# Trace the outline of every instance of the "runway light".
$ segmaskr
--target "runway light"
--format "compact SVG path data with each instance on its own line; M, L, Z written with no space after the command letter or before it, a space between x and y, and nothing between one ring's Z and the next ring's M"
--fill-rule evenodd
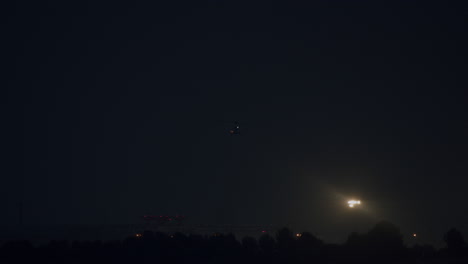
M362 203L358 200L349 200L348 202L348 206L351 208L355 207L355 205L359 205Z

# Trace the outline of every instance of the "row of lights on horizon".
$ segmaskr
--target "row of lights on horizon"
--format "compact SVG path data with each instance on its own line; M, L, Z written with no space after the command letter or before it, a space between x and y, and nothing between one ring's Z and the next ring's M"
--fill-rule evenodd
M294 235L298 238L302 237L302 233L297 233ZM143 236L142 235L141 233L137 233L136 235L135 233L135 237L139 238ZM418 234L414 233L413 232L412 237L416 238L418 236L416 235ZM213 236L219 236L219 234L218 233L214 233ZM265 229L264 231L263 229L262 233L266 233ZM173 235L169 236L172 238L173 238Z
M349 200L347 203L350 208L354 208L354 207L362 205L360 200ZM297 233L296 232L295 237L300 238L302 235L302 233ZM416 233L412 233L411 237L416 238L417 236L417 234ZM138 233L134 236L138 237L142 237L142 234L140 233ZM267 233L267 231L266 230L262 230L261 233ZM212 234L215 236L219 236L219 234L217 233ZM145 216L145 218L147 217L149 216ZM162 217L161 215L160 217ZM172 235L171 237L173 237Z

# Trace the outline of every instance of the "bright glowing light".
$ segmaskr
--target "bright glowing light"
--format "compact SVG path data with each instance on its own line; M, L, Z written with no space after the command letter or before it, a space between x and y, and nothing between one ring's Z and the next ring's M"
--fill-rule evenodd
M142 237L142 234L138 233L134 236L138 237Z
M415 233L414 232L412 236L414 237L417 237L417 234Z
M361 204L360 200L349 200L348 202L348 206L352 208L356 205L360 205Z
M303 235L301 233L297 233L296 236L297 237L301 237Z

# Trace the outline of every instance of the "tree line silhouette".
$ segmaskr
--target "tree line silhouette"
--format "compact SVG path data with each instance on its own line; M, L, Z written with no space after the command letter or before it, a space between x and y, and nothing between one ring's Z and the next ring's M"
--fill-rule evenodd
M468 249L461 233L457 230L452 228L443 236L447 247L437 250L430 245L417 245L410 247L404 246L403 237L396 226L388 222L382 221L375 225L371 230L364 234L352 233L344 244L328 244L309 233L305 232L298 236L294 235L292 231L287 228L280 229L274 235L264 234L258 239L251 237L244 237L239 242L233 234L221 234L217 233L210 236L194 235L186 235L181 233L169 234L147 231L138 236L128 237L121 241L51 241L46 245L35 247L28 241L10 241L2 245L0 249L0 263L169 263L173 264L184 263L246 263L250 264L257 263L405 263L468 263Z

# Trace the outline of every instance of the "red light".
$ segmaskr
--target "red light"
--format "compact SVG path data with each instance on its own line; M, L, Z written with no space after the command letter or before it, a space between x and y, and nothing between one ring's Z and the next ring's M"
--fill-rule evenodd
M260 231L263 233L266 233L266 231L264 230Z

